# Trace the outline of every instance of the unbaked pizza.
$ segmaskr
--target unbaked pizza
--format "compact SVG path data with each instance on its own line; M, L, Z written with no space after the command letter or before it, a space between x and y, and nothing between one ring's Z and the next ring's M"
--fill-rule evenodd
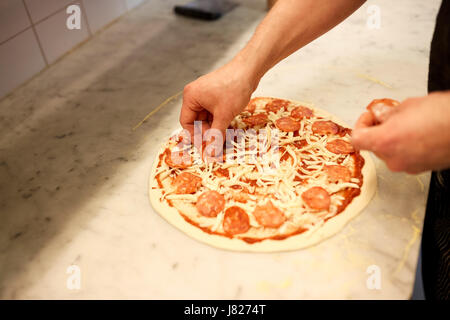
M354 149L350 142L351 129L330 114L309 104L274 98L257 97L251 100L243 112L234 118L229 128L223 150L212 157L205 156L205 143L198 144L190 142L184 134L175 134L164 143L155 160L150 179L150 197L153 207L167 220L192 237L214 246L227 249L245 251L279 251L296 249L312 245L334 234L363 209L370 200L376 188L375 168L369 155Z

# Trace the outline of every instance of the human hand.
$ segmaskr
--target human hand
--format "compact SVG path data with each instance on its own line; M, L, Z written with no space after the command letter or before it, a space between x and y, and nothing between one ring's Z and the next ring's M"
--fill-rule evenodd
M376 121L370 112L363 113L357 122L352 134L352 142L355 148L372 151L380 158L385 161L388 167L393 171L404 171L410 173L417 173L429 170L445 169L450 167L450 91L433 93L425 97L411 98L407 99L393 109L393 111L385 121L379 125L375 125Z
M183 95L183 102L180 117L180 122L183 128L189 131L192 138L194 135L194 121L202 121L202 133L211 128L219 130L224 137L225 132L233 118L241 112L247 105L254 90L255 90L259 80L255 80L246 69L244 64L233 61L228 64L190 83L184 88Z

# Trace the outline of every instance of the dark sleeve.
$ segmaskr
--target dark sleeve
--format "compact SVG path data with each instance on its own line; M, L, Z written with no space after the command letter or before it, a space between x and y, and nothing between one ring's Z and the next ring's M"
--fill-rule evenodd
M428 81L428 92L447 90L450 90L450 0L443 0L437 17L436 24L431 46Z
M427 203L422 240L422 269L423 285L426 299L437 300L450 300L450 169L432 173ZM450 0L443 0L440 10L437 17L435 30L431 45L428 85L428 92L450 90Z

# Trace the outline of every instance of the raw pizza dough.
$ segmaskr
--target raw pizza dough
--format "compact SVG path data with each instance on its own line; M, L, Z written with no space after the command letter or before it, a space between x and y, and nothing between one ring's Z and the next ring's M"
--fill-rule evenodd
M187 221L183 218L175 207L169 206L167 202L159 201L163 194L155 177L160 156L165 151L166 143L164 143L156 156L151 172L149 182L149 193L150 201L153 207L164 219L189 236L199 241L218 248L236 251L249 252L275 252L295 250L308 247L316 244L334 235L344 227L350 220L358 215L366 206L370 201L376 190L376 173L374 164L368 152L364 151L360 151L361 156L365 159L365 163L362 169L363 183L360 189L360 194L354 198L346 208L341 212L323 223L323 224L296 235L294 235L282 240L267 239L259 242L249 243L237 238L230 238L220 235L207 233ZM292 101L288 100L292 103L299 105L306 106L314 111L315 114L342 126L348 128L345 123L333 115L324 110L315 107L308 103Z

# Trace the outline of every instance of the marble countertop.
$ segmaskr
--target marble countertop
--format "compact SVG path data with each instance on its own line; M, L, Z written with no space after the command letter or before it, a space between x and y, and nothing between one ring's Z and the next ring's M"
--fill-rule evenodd
M216 249L191 239L170 225L152 210L148 198L148 175L159 144L177 127L181 102L179 98L165 106L136 131L131 130L146 114L189 82L226 62L244 45L265 13L265 0L240 1L240 6L217 22L202 22L174 16L171 9L175 1L152 0L128 14L40 74L0 102L0 299L89 299L93 298L206 299L331 299L408 299L411 294L420 241L429 177L427 173L416 176L389 172L383 163L377 160L378 192L366 210L334 237L312 248L292 252L269 254L236 253ZM389 97L397 99L426 94L428 52L439 1L380 0L366 4L341 25L276 66L264 77L255 95L274 96L312 102L353 124L366 105L374 98ZM381 21L379 30L367 27L368 6L379 5ZM375 265L381 272L381 289L367 287L368 267ZM68 285L74 279L70 265L76 265L80 273L80 287Z

